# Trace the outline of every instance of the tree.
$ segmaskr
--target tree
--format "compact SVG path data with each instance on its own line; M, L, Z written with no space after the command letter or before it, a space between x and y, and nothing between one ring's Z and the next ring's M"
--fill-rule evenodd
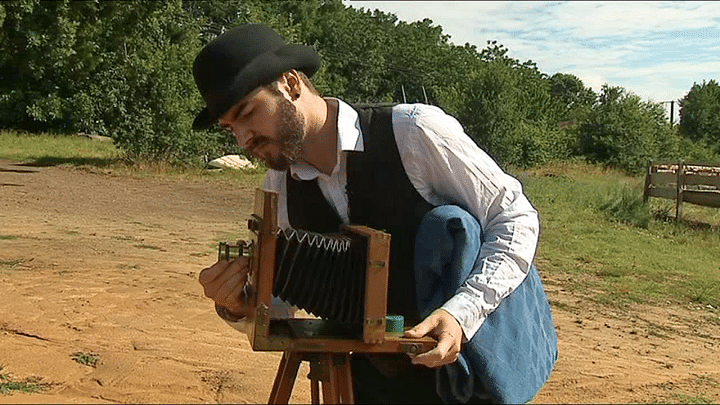
M2 23L0 50L0 126L12 128L59 133L85 132L111 136L117 145L132 159L198 160L204 153L214 154L231 149L228 136L220 133L195 133L190 128L193 117L203 104L194 84L190 69L195 55L200 48L200 24L188 16L181 1L156 2L44 1L17 0L3 3L6 15Z
M229 133L215 129L197 132L190 129L194 116L204 105L191 74L191 66L199 49L224 31L243 23L264 23L276 29L288 42L309 44L321 55L322 65L312 80L320 92L352 102L428 102L442 107L461 122L470 136L502 164L528 166L585 153L593 159L635 171L645 157L678 152L678 143L666 126L662 109L614 87L605 87L599 97L574 75L558 73L549 78L531 61L522 62L509 56L509 49L491 40L482 51L471 45L457 46L429 19L409 23L401 21L394 14L347 7L339 0L270 1L264 0L170 0L166 2L122 1L69 1L13 0L0 3L0 127L63 133L86 132L111 136L130 159L161 159L198 162L223 153L240 152ZM705 139L720 147L717 83L712 82L694 87L681 104L681 124L689 139ZM575 122L567 128L559 123Z
M681 135L690 139L696 142L704 142L709 145L718 153L720 153L720 86L714 79L707 82L703 81L702 85L694 84L686 96L679 101L680 109L680 122L679 127Z
M580 79L571 74L557 73L549 78L550 86L550 93L552 98L558 105L557 118L562 121L580 121L587 114L597 101L598 95L590 88L586 88Z
M551 96L549 79L532 61L521 62L508 56L508 49L494 41L488 41L488 46L480 52L470 46L454 50L464 65L465 76L439 93L444 106L449 105L449 110L455 113L473 139L500 163L526 167L556 159L566 158L574 152L575 136L559 129L555 105Z
M579 128L581 152L593 161L607 164L634 174L641 173L650 159L667 158L675 158L678 154L678 139L671 128L661 104L641 101L640 97L632 93L626 92L623 88L604 85L599 97L599 101Z

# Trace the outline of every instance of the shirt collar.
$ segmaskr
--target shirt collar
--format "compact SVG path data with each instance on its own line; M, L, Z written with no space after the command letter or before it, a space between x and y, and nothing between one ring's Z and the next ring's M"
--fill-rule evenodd
M292 164L289 169L291 174L295 179L304 180L312 180L318 177L323 177L328 178L334 176L340 170L341 162L342 152L353 151L364 151L364 146L359 118L357 111L349 105L341 100L333 98L338 104L337 125L338 147L336 164L330 176L328 176L320 172L314 167L302 161Z

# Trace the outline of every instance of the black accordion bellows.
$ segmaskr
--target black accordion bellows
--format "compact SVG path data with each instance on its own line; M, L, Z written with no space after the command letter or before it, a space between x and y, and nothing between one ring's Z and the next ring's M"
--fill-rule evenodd
M273 291L274 295L295 306L321 318L343 324L361 324L364 312L367 242L363 237L354 238L338 234L328 235L287 228L278 232L276 254L276 270Z

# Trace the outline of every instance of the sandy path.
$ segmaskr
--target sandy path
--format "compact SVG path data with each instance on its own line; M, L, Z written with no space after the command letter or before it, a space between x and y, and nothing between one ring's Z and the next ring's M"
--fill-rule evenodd
M215 315L210 302L204 298L196 280L199 270L213 262L217 241L244 234L245 220L250 210L252 192L231 182L143 179L55 167L38 168L0 161L0 373L18 380L33 376L52 386L42 393L0 396L0 403L205 403L220 402L259 403L266 402L281 354L252 352L245 337L229 328ZM620 313L591 307L586 299L563 291L561 280L546 280L550 298L563 306L553 309L560 340L561 357L552 376L536 399L537 403L596 403L720 401L720 312L706 308L630 308ZM291 402L310 402L304 365ZM76 363L71 356L78 352L97 354L99 361L95 368Z

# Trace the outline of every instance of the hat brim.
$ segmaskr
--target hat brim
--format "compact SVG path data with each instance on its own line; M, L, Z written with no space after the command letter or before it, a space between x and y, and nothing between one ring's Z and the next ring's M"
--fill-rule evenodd
M302 71L307 77L311 77L318 69L320 65L320 58L313 48L305 45L289 44L275 50L269 51L257 57L237 74L231 86L225 89L220 89L212 99L213 103L209 104L198 113L193 122L192 129L205 129L211 126L226 112L239 101L256 88L270 83L283 73L291 69Z

